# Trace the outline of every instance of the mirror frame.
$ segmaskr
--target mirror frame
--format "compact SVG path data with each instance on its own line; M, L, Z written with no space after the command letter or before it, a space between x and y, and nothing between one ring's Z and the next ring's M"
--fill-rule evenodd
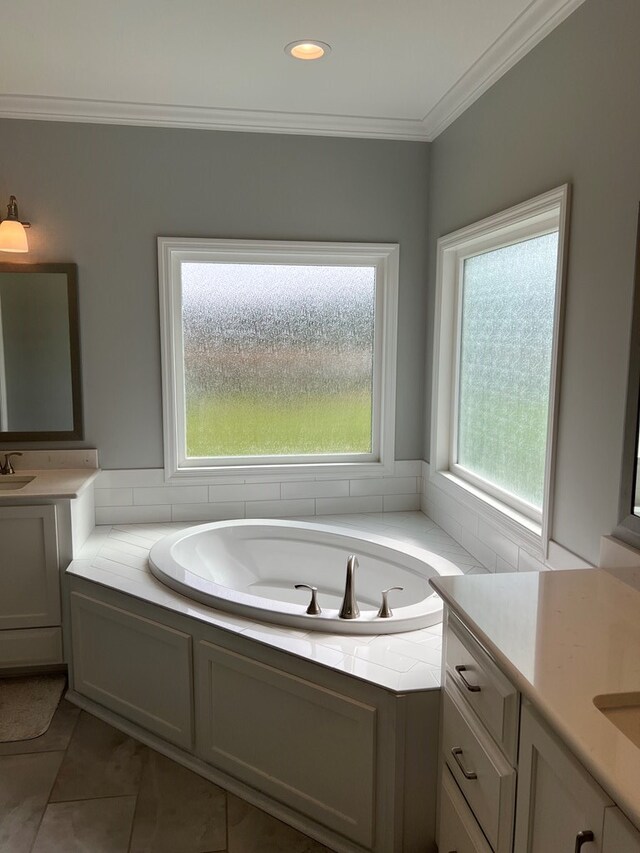
M614 536L637 548L640 548L640 517L633 514L634 499L638 469L638 440L640 424L640 205L639 205L636 247L633 303L625 423L623 445L618 525L613 532Z
M15 273L48 273L67 274L67 289L72 399L73 425L71 430L49 431L10 431L0 432L0 443L8 442L77 440L83 438L83 414L82 410L79 321L77 275L77 265L73 263L1 263L0 272Z

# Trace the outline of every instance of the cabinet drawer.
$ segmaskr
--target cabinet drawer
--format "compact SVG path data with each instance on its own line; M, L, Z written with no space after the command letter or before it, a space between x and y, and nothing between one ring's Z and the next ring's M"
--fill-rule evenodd
M51 665L63 663L62 640L61 627L38 628L0 631L0 668L15 668L39 665Z
M498 669L488 656L454 615L449 614L446 641L446 667L451 678L490 733L501 746L509 759L515 763L516 758L519 704L517 690Z
M491 849L486 840L466 802L460 792L448 768L444 766L442 774L442 785L440 795L439 837L438 844L440 853L492 853Z
M483 831L496 853L505 853L511 850L515 787L515 771L489 736L478 723L455 687L447 682L443 696L443 714L442 747L445 761Z

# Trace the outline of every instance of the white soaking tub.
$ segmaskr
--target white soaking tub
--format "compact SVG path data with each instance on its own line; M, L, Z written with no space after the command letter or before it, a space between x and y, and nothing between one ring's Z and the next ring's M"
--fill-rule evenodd
M274 520L251 519L219 522L195 526L168 535L152 547L149 558L150 569L157 578L178 592L215 608L257 620L309 630L345 634L388 634L419 629L441 622L443 603L428 585L428 577L461 574L460 569L448 560L421 548L377 535L325 524ZM344 593L347 560L353 553L360 563L355 572L355 592L361 614L357 619L343 619L338 615ZM311 592L294 586L302 583L318 588L319 615L306 614ZM392 617L378 617L382 590L398 586L404 589L388 594Z

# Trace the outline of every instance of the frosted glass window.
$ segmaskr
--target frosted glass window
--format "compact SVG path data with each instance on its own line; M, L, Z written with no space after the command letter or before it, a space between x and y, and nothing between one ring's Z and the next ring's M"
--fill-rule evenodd
M258 263L185 262L181 263L182 329L185 398L185 437L187 458L213 457L306 456L372 453L374 330L376 294L376 268L372 266L344 266Z
M558 231L468 258L464 262L461 297L456 463L483 480L537 508L541 508L543 501L558 252Z

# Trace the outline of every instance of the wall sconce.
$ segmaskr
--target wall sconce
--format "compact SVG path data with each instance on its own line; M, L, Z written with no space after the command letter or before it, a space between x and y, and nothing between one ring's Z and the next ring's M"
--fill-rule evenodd
M20 222L15 195L11 195L7 210L7 216L5 220L0 221L0 251L18 253L24 253L28 252L28 243L25 228L31 227L29 222Z

